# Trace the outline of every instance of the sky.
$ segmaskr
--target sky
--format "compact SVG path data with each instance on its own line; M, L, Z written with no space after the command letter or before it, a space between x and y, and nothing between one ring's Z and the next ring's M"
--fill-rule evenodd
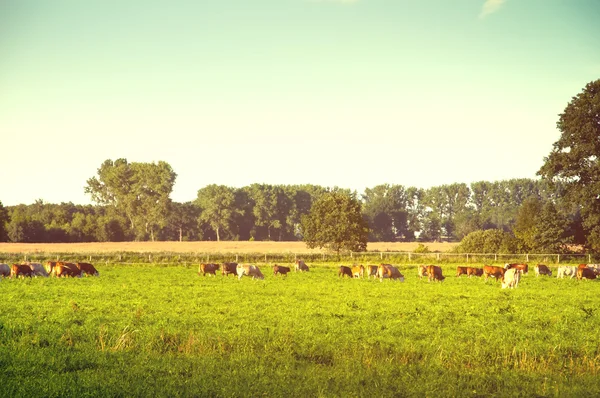
M277 184L309 184L347 188L360 192L384 183L425 188L446 184L534 177L560 134L555 123L569 101L600 74L600 0L207 0L185 1L121 0L0 0L0 201L4 206L30 204L39 199L49 203L92 204L83 187L106 159L126 158L129 162L168 162L178 175L171 198L179 203L196 199L198 190L212 183L241 188L254 183Z

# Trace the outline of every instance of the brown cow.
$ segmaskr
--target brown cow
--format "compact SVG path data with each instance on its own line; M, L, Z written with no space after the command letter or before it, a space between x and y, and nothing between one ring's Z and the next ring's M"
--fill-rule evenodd
M81 277L81 270L73 263L59 261L50 263L54 263L53 268L54 273L56 277Z
M458 266L457 269L456 277L458 277L462 275L467 275L468 277L468 268L470 267Z
M484 265L483 268L483 274L485 277L486 282L489 276L496 278L496 280L500 279L502 280L504 276L505 270L506 272L505 268L501 267Z
M467 274L469 277L474 276L475 276L479 277L483 275L483 269L481 268L471 267L467 267Z
M239 281L244 275L251 276L253 280L254 279L264 279L264 276L258 267L254 265L244 264L238 264L236 269L238 277Z
M366 274L369 279L372 275L375 279L377 276L378 265L367 265L366 270Z
M442 271L441 267L433 265L429 265L427 268L428 276L428 280L431 281L433 280L438 281L442 281L446 278L442 275Z
M30 266L26 264L12 264L11 269L11 278L16 277L23 276L23 277L27 276L31 278L33 276L33 272Z
M94 276L99 276L99 272L97 270L92 264L88 263L83 263L77 262L79 263L75 263L76 266L80 271L82 275L84 274Z
M363 265L358 265L360 266L353 266L352 269L352 273L353 277L358 278L363 278L365 271L365 269Z
M237 276L237 267L238 263L232 262L227 262L222 264L222 268L221 268L223 276L227 276L231 274L235 276L236 274Z
M504 265L505 270L512 269L518 269L522 271L522 274L527 274L528 272L528 264L522 263L514 263L508 264L508 263Z
M211 275L216 276L216 271L218 271L220 266L218 264L210 263L201 263L199 266L199 270L198 275L202 274L204 277L207 274Z
M341 265L339 268L338 272L338 276L341 277L347 276L351 278L353 278L352 270L350 267Z
M291 271L290 267L282 266L275 264L273 268L274 274L275 275L279 274L282 275L287 276L287 273Z
M404 277L397 268L389 264L380 264L378 268L378 275L380 279L380 282L383 282L383 279L386 278L397 280L396 279L400 280L400 282L404 282Z
M296 260L295 265L295 272L301 271L302 272L307 272L309 271L309 267L307 266L303 260Z
M427 270L427 266L423 265L419 265L418 268L418 275L421 279L426 276L428 276Z
M597 274L594 269L589 268L586 266L587 267L579 268L577 270L577 280L588 279L592 279L592 280L597 278Z
M543 275L552 276L552 271L545 265L541 264L537 264L535 267L535 271L536 277L540 275Z

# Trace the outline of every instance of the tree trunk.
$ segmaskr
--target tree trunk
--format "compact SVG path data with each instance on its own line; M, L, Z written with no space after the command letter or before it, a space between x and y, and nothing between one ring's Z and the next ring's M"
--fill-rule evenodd
M179 231L179 241L182 242L182 229L180 226Z
M217 227L216 229L216 233L217 241L220 241L219 229L221 229Z

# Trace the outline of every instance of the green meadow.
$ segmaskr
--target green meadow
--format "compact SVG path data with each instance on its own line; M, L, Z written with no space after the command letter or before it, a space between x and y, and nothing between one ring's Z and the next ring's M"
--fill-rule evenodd
M406 282L339 279L336 264L310 264L311 272L274 277L269 264L258 264L265 275L265 280L197 276L197 267L154 265L99 265L100 276L77 279L34 278L0 280L0 397L259 397L331 397L550 396L555 397L600 396L600 283L524 275L517 290L501 290L499 282L477 278L455 277L456 265L444 265L445 282L432 283L418 279L416 265L399 265Z

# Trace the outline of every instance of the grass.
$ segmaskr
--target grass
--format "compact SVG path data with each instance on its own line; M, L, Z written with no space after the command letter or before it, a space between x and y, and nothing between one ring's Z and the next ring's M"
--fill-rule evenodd
M455 266L445 265L446 282L433 284L417 278L415 266L400 265L407 282L339 279L335 265L315 263L310 272L275 278L268 264L260 264L266 280L197 276L197 267L154 265L112 265L100 267L100 278L64 279L41 278L0 281L3 303L0 320L0 396L21 397L84 396L385 396L600 396L600 344L596 337L600 324L599 283L524 275L518 290L502 290L497 282L454 277Z

